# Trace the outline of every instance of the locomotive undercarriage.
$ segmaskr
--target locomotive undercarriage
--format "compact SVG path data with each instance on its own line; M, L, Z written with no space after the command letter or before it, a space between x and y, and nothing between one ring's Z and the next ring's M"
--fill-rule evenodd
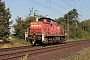
M66 37L64 36L66 35L52 35L40 34L35 35L31 34L33 35L29 35L28 39L29 38L28 42L29 40L31 44L34 45L39 44L40 45L45 44L49 44L62 43L64 42Z

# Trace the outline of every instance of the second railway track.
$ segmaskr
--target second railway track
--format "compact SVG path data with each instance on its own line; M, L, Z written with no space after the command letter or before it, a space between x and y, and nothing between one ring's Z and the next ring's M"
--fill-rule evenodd
M25 46L27 47L22 47L8 48L0 49L0 60L18 60L27 54L28 54L27 59L29 55L30 57L33 56L46 53L46 52L50 52L62 49L76 46L85 44L90 43L90 40L81 40L83 41L79 41L69 42L65 44L52 45L43 47L39 46L35 47Z

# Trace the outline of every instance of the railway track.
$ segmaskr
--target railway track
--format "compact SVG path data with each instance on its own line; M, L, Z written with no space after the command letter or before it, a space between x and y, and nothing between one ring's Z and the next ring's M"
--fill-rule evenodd
M44 54L45 53L54 51L62 49L76 46L85 44L90 43L90 40L82 40L84 41L79 41L69 42L65 44L52 45L43 47L41 46L32 47L28 46L20 47L8 48L0 49L0 60L18 60L23 57L27 54L28 54L27 58L30 59L28 58L36 55Z

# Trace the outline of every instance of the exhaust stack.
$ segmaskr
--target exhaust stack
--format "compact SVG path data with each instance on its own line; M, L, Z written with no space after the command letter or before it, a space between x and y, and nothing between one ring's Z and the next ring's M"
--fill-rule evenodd
M36 18L36 21L38 21L38 18Z

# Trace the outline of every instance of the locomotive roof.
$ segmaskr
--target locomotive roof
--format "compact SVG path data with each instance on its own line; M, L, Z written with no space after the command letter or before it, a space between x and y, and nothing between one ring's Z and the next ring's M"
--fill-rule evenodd
M39 20L44 19L48 19L54 21L56 21L50 18L46 18L44 17L42 18L37 19Z

